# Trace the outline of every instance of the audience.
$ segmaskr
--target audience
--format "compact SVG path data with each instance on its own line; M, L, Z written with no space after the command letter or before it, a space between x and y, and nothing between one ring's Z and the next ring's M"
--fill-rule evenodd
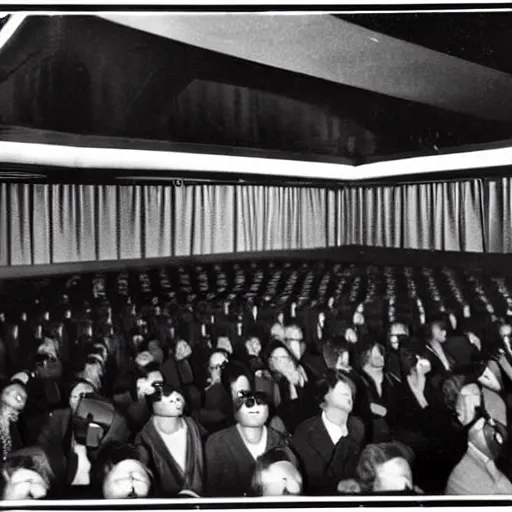
M232 276L223 265L172 268L106 276L76 275L43 287L30 299L17 301L0 312L0 446L2 454L2 496L7 500L62 498L167 498L361 494L511 494L512 459L508 443L512 404L512 328L505 304L512 304L504 288L475 273L460 279L467 286L463 294L452 273L438 270L315 263L253 264L235 264Z

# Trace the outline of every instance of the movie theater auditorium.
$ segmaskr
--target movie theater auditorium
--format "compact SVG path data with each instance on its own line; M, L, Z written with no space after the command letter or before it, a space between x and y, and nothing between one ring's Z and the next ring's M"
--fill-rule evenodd
M509 439L512 399L512 286L509 254L512 250L512 183L507 174L511 151L506 143L448 151L435 148L412 155L361 161L366 145L354 160L302 153L282 134L291 127L284 121L272 133L288 151L230 149L222 138L217 145L190 144L188 128L204 135L209 113L235 99L249 110L226 122L224 129L246 126L242 116L262 116L270 123L273 111L286 118L341 126L339 111L324 119L304 98L282 97L255 77L264 70L272 87L290 72L234 60L226 65L221 49L199 49L150 31L177 28L157 21L149 28L129 23L147 23L148 17L112 20L93 16L24 16L11 15L0 32L11 31L0 52L7 71L0 86L2 124L0 134L0 407L1 492L4 500L163 498L184 500L297 496L336 499L348 496L512 495L512 462ZM179 80L156 65L172 48L175 64L193 61L182 73L191 72L209 56L217 65L207 67L213 76L230 68L237 81L251 73L252 86L229 84L207 80L208 74L179 84L179 94L158 111L154 98ZM124 65L130 78L154 68L156 77L134 100L129 85L112 80ZM164 143L148 130L175 114L183 139ZM325 31L336 21L359 35L361 28L329 15ZM37 59L20 74L14 64L24 57ZM292 75L310 89L314 78ZM387 134L371 139L375 153ZM346 131L370 141L346 121ZM119 124L134 130L126 136ZM36 82L31 104L28 90ZM316 88L335 87L320 81Z

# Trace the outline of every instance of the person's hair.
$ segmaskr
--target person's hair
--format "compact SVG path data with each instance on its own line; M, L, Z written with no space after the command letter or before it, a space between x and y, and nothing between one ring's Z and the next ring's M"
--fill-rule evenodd
M43 448L36 446L29 446L10 453L4 462L2 468L10 478L18 469L24 469L31 470L39 474L48 486L49 487L54 483L56 479L48 458Z
M357 361L356 361L358 369L362 370L369 360L374 347L378 347L382 355L385 355L385 347L378 341L372 336L365 335L359 342L356 347Z
M419 352L416 347L410 346L401 346L399 349L399 358L401 371L404 378L411 374L412 370L415 368L418 360Z
M362 492L372 492L377 474L378 467L391 460L398 458L404 458L412 468L414 461L414 452L407 446L397 441L367 445L362 451L359 461L356 468L356 472L361 488Z
M438 326L440 329L448 331L448 323L444 317L437 316L433 318L426 323L423 328L423 337L426 344L430 343L433 337L433 330L435 326Z
M324 361L328 369L335 369L340 356L346 352L350 352L349 344L344 337L340 336L336 336L325 341L322 349Z
M232 360L227 363L222 372L221 377L221 382L223 387L230 397L231 395L231 386L240 376L246 376L252 388L252 382L251 375L248 369L243 364L236 360Z
M291 450L285 447L276 447L269 450L257 458L250 487L250 494L253 496L263 496L263 487L261 478L263 472L267 470L274 464L280 462L289 462L299 470L299 462L298 460Z
M131 444L116 441L112 441L101 447L99 451L94 458L90 470L90 482L91 486L97 493L101 494L104 480L109 473L116 465L125 460L135 460L141 463L150 477L151 482L153 482L153 475L149 469L145 464L137 447Z
M153 361L152 361L142 368L142 376L144 377L148 375L149 373L159 371L157 372L161 372L161 367L157 362Z
M316 383L315 393L317 404L322 405L324 402L326 394L333 389L340 382L347 384L351 390L353 402L355 401L356 393L356 386L354 382L346 372L340 370L328 369L318 380Z

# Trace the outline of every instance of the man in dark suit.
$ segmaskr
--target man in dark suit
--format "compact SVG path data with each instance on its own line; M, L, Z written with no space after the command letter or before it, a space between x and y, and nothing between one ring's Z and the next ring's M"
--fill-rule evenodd
M336 494L337 485L342 480L354 477L359 455L363 447L365 435L364 425L358 418L351 416L355 391L355 385L344 373L334 370L328 370L318 384L320 404L323 410L322 414L307 420L297 427L293 437L292 445L300 459L305 480L305 494L314 495L331 495Z
M205 450L206 466L206 486L208 495L218 497L240 497L249 492L252 478L256 464L256 459L268 450L284 444L284 437L278 432L265 426L269 416L269 407L263 394L246 392L234 401L236 425L225 429L212 435L207 441Z

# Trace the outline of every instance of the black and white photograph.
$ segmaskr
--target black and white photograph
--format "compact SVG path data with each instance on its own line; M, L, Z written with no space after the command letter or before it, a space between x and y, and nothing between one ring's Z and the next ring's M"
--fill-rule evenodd
M79 6L67 10L54 5L0 8L0 510L214 510L442 506L510 503L512 486L512 6L496 3L484 5L299 5Z

